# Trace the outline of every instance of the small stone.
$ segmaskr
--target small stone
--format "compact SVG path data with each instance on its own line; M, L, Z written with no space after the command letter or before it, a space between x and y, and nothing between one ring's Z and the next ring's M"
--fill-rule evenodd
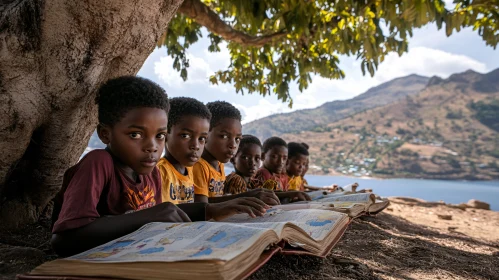
M453 208L464 210L465 210L470 207L468 205L464 203L459 203L461 204L451 204L447 205Z
M470 199L472 200L468 201L467 205L472 208L479 209L490 210L490 204L485 202L474 199Z
M386 208L387 211L393 211L393 208Z
M452 220L452 215L443 215L437 214L437 217L444 220Z
M458 228L456 227L448 227L448 230L450 231L454 231Z

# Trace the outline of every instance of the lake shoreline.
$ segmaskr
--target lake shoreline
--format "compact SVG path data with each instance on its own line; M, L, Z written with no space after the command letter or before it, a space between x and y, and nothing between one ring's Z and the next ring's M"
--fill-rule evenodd
M344 186L357 182L359 185L358 189L371 189L377 194L383 197L399 196L419 198L428 201L445 201L446 203L453 204L467 203L470 199L475 199L489 203L492 210L499 211L499 181L477 181L455 180L443 180L412 178L375 178L371 177L365 178L339 175L335 176L307 174L305 177L311 186L329 186L333 184L340 186Z
M435 176L426 177L416 176L391 176L376 174L376 176L356 176L347 174L337 173L328 173L318 172L320 173L309 172L305 176L309 175L322 176L340 176L353 178L370 179L378 180L393 179L413 179L428 180L451 181L475 182L478 181L488 181L492 182L495 181L499 181L499 178L489 178L491 177L482 178L475 176L471 176L467 175L463 176L453 176L449 177Z

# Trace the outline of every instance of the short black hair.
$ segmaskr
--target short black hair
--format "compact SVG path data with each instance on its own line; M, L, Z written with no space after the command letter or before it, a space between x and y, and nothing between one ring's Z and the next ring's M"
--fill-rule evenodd
M111 79L104 83L99 89L95 101L98 106L98 117L99 123L112 126L119 122L125 115L129 111L136 108L145 108L143 107L163 109L168 115L169 107L168 97L163 88L150 80L144 78L133 76L123 76L117 78Z
M281 138L277 137L274 136L269 138L264 141L262 149L262 152L265 153L272 149L273 147L278 146L283 146L287 148L288 146L286 142Z
M254 144L260 146L258 147L262 148L262 145L260 140L255 136L247 134L248 135L243 135L238 147L238 152L237 150L236 154L240 152L242 148L248 145Z
M230 103L223 101L213 101L215 102L210 102L206 104L206 108L207 107L211 113L212 117L210 123L210 130L219 124L222 119L228 118L235 119L239 121L242 119L240 111Z
M308 150L309 150L309 145L306 143L302 142L301 144Z
M290 158L294 157L298 155L303 155L308 156L309 154L308 150L303 144L295 142L292 142L288 143L288 158Z
M179 123L182 117L189 116L193 116L208 120L208 123L211 119L211 114L207 107L201 102L193 98L185 97L176 97L169 99L170 106L170 110L168 114L168 132L170 132L171 127Z

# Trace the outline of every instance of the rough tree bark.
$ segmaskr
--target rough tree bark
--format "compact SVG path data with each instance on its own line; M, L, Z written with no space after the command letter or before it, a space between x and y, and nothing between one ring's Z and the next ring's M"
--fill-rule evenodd
M83 151L96 124L96 108L94 101L96 90L103 81L116 76L136 74L147 57L152 51L158 39L183 0L154 0L142 1L94 0L82 1L60 0L3 0L0 4L0 135L0 228L14 228L37 220L40 214L59 189L64 171L76 162Z

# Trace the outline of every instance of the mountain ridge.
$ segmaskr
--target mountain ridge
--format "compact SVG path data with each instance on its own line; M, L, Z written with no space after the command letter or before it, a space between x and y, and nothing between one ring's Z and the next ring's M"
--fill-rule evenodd
M345 118L328 124L318 129L280 135L287 141L306 142L310 145L312 170L320 174L329 173L361 176L392 177L408 177L441 179L492 180L499 178L499 68L488 73L482 74L472 71L454 74L445 79L438 77L430 78L426 87L418 93L392 103L353 114Z
M253 121L243 126L243 130L245 134L252 134L262 139L285 133L294 132L296 133L305 130L309 130L326 125L328 123L339 120L357 112L391 103L408 95L416 94L426 86L430 78L414 74L394 79L371 88L365 92L351 99L345 100L339 100L327 102L313 109L306 109L285 113L272 115L258 120ZM293 125L283 125L284 119ZM290 117L293 120L289 121Z

